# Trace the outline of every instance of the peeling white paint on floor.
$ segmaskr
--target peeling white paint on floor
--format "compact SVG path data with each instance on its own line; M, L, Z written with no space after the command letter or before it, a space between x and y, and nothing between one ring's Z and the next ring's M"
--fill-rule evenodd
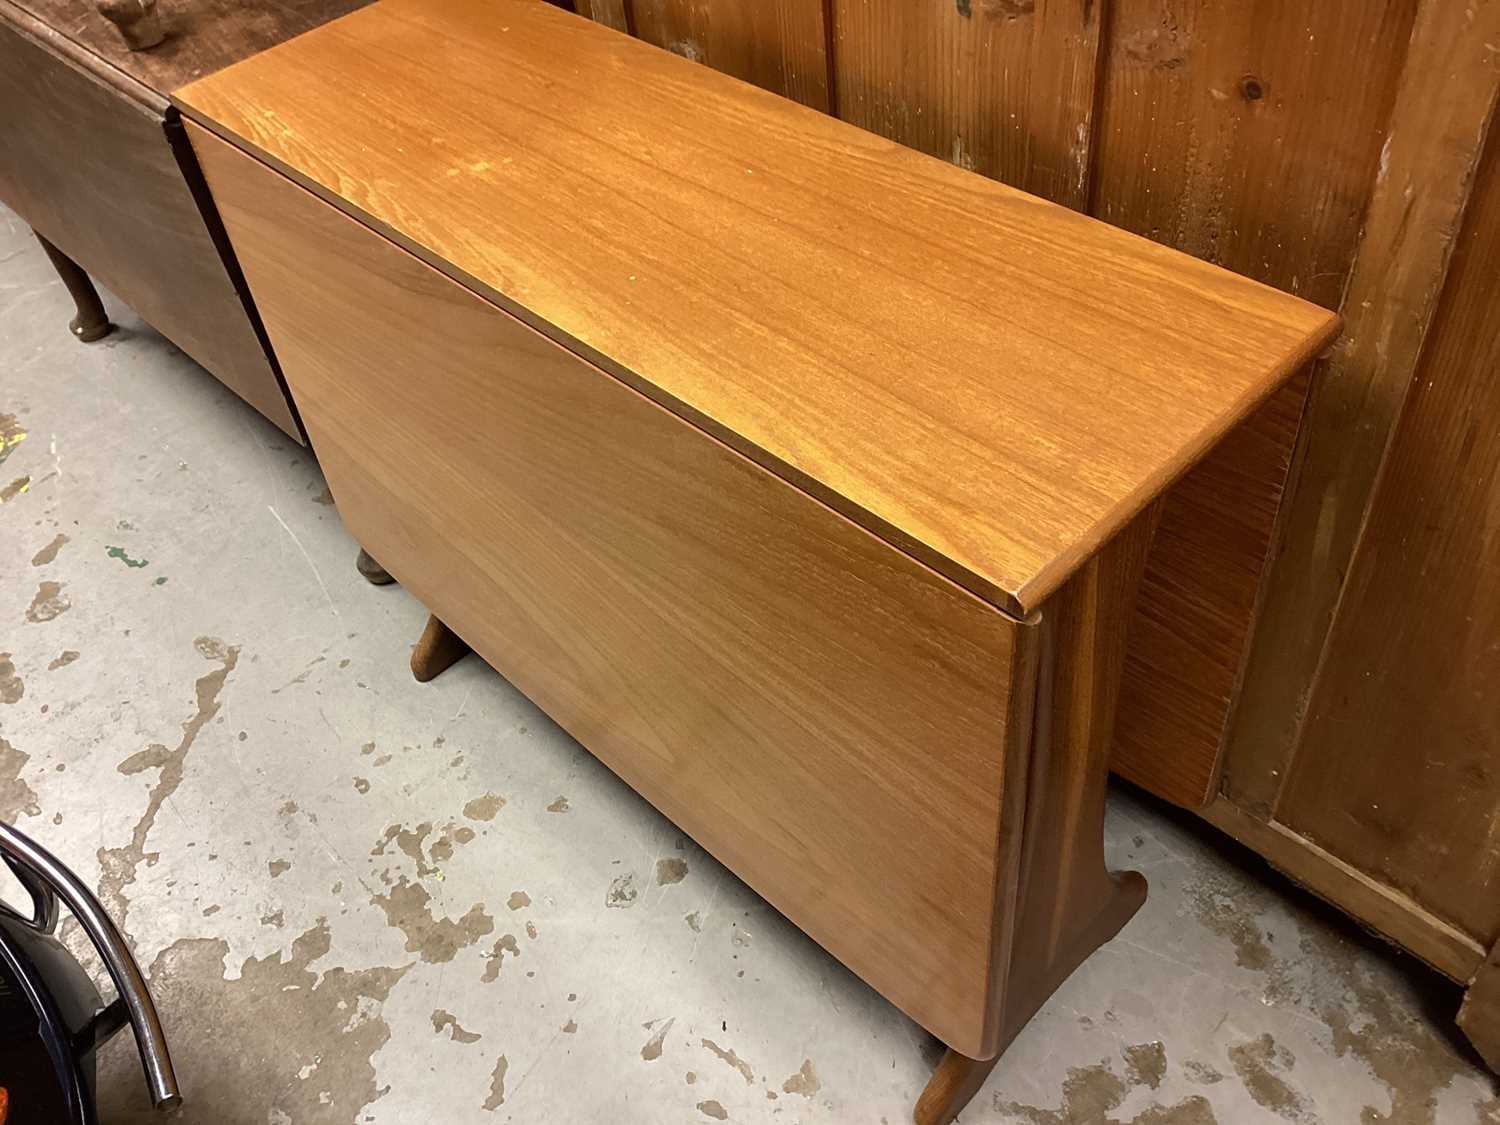
M903 1122L937 1057L939 1046L778 916L472 656L426 686L411 680L406 661L426 613L404 590L366 585L314 462L108 296L121 332L89 347L68 336L69 301L22 224L0 215L0 496L0 813L55 850L103 894L150 970L188 1098L178 1120L236 1125L368 1122ZM1112 860L1144 870L1153 890L1142 913L1069 981L1018 1039L961 1121L966 1125L1500 1122L1500 1097L1449 1026L1458 993L1228 853L1208 829L1117 792L1107 827ZM150 1120L131 1045L125 1036L110 1045L100 1073L105 1123Z

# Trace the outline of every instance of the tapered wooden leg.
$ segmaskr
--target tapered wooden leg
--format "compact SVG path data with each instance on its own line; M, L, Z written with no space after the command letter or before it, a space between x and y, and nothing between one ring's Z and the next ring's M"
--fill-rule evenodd
M390 584L395 581L392 575L388 572L365 550L361 548L356 560L356 566L360 574L373 585L381 586Z
M948 1125L978 1092L999 1060L999 1056L988 1060L974 1060L948 1048L916 1104L913 1117L917 1125Z
M467 644L434 615L430 615L423 633L412 653L411 666L414 677L420 682L428 682L471 651Z
M76 313L69 326L73 334L82 342L93 342L109 334L114 327L109 320L92 281L80 266L39 233L37 238L75 303Z

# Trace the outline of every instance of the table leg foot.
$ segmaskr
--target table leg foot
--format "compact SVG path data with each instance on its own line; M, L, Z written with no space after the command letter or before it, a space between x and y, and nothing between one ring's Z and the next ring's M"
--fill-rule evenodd
M395 579L365 549L361 548L356 560L356 567L360 574L373 585L382 586L393 583Z
M96 0L96 6L99 12L114 25L129 49L133 51L144 51L159 44L166 38L166 29L157 10L157 0Z
M434 615L430 615L423 633L412 653L411 667L415 680L426 683L451 666L471 651L467 644Z
M109 334L115 328L110 322L92 281L81 267L38 232L36 236L75 304L76 313L69 326L74 336L82 342L93 342Z
M912 1118L917 1125L949 1125L979 1091L998 1061L998 1056L987 1060L974 1060L949 1048L945 1053L916 1103Z

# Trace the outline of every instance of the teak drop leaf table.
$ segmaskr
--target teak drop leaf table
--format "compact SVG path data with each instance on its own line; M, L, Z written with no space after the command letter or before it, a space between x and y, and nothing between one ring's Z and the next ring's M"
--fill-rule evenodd
M950 1121L1034 1011L1144 901L1144 879L1105 870L1102 796L1128 616L1162 492L1334 337L1334 314L948 165L533 0L383 0L177 92L175 99L343 518L361 543L435 615L414 666L429 676L471 646L606 764L841 961L950 1047L916 1109L921 1122Z

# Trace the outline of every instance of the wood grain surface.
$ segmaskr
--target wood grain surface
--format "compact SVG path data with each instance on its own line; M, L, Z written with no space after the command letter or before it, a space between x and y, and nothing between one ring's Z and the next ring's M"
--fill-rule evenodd
M1224 789L1236 803L1265 819L1271 815L1297 749L1313 683L1374 497L1376 481L1414 380L1427 335L1444 293L1444 282L1500 92L1500 5L1492 2L1469 7L1428 0L1420 5L1404 65L1390 68L1399 84L1348 285L1348 331L1335 350L1307 410L1303 448L1244 684L1241 706L1229 742Z
M976 1055L992 1049L993 965L1007 963L1010 916L999 897L1014 890L1038 629L1007 617L213 136L195 129L192 136L344 519L355 536L447 625L632 786L837 957L940 1038Z
M1338 0L1227 5L1211 0L1114 0L1099 87L1091 210L1101 218L1329 307L1338 309L1379 165L1392 100L1413 18L1414 0ZM1122 702L1115 767L1122 775L1179 804L1200 807L1218 790L1218 767L1245 667L1309 380L1290 383L1174 488L1168 499L1141 592Z
M1107 539L1326 344L1338 326L1333 315L1193 259L946 165L553 8L511 0L386 0L177 92L183 110L245 144L414 251L978 595L1017 612L1033 609Z
M1290 0L1227 5L1215 0L1113 0L1100 86L1093 211L1099 218L1243 272L1328 307L1337 307L1379 159L1418 0L1328 0L1313 5Z
M162 114L119 92L20 29L33 21L4 0L0 2L0 200L247 402L297 441L302 440L284 395L164 132ZM67 332L67 317L59 307L57 332Z
M626 0L575 0L574 10L579 14L619 31L627 33L631 31L630 22L630 15Z
M1433 318L1500 92L1500 3L1454 4L1438 0L1337 0L1227 5L1210 0L1121 0L1057 9L1063 17L1100 13L1101 35L1042 35L1055 6L983 0L951 5L860 4L831 3L837 110L874 130L1020 186L1050 194L1027 176L1032 151L1063 152L1087 138L1088 208L1114 223L1347 313L1345 337L1319 370L1304 413L1304 382L1292 382L1171 489L1138 603L1118 728L1115 768L1152 791L1183 804L1198 805L1218 791L1217 756L1227 741L1223 799L1204 814L1305 884L1461 981L1484 952L1475 939L1348 861L1365 858L1326 851L1270 817L1298 754L1360 753L1342 738L1313 746L1298 742L1315 678ZM1041 106L1026 91L1080 71L1092 57L1097 66L1092 107L1065 96ZM710 13L737 0L692 0ZM1047 60L1026 52L1026 43L1047 44ZM1380 607L1383 620L1400 614L1403 601ZM1428 740L1412 738L1409 752L1424 755ZM998 64L998 80L979 78Z
M1034 4L976 3L868 3L863 0L831 0L835 89L839 115L846 120L937 157L1078 210L1087 210L1100 34L1107 5L1066 0L1040 0Z
M1412 25L1415 0L1333 0L1315 5L1282 2L1229 6L1210 0L1113 0L1107 3L985 0L950 5L840 2L828 3L834 112L868 129L1334 308L1338 306L1377 167L1392 95ZM1288 385L1173 488L1138 601L1115 758L1117 772L1178 804L1201 807L1217 791L1220 756L1245 661L1309 381L1306 375ZM691 8L709 23L739 0L662 0ZM1384 315L1384 303L1366 294L1353 307L1358 318ZM1450 73L1442 57L1423 55L1414 69L1432 75ZM1462 112L1441 127L1455 138L1478 127ZM761 28L767 39L744 48L762 53L782 42L777 29ZM1469 58L1480 60L1486 35L1468 34ZM1466 27L1466 9L1449 7L1445 22ZM1380 244L1401 246L1387 231Z
M693 0L632 0L630 30L643 40L824 112L831 108L826 42L824 0L740 0L733 4L704 5Z
M1218 791L1221 756L1255 618L1257 601L1311 370L1305 369L1231 433L1167 494L1131 624L1112 767L1121 776L1178 805L1198 809Z
M1277 819L1330 852L1341 855L1489 947L1500 940L1500 314L1500 142L1491 136L1448 276L1446 293L1392 443L1315 684L1301 743L1276 809Z

